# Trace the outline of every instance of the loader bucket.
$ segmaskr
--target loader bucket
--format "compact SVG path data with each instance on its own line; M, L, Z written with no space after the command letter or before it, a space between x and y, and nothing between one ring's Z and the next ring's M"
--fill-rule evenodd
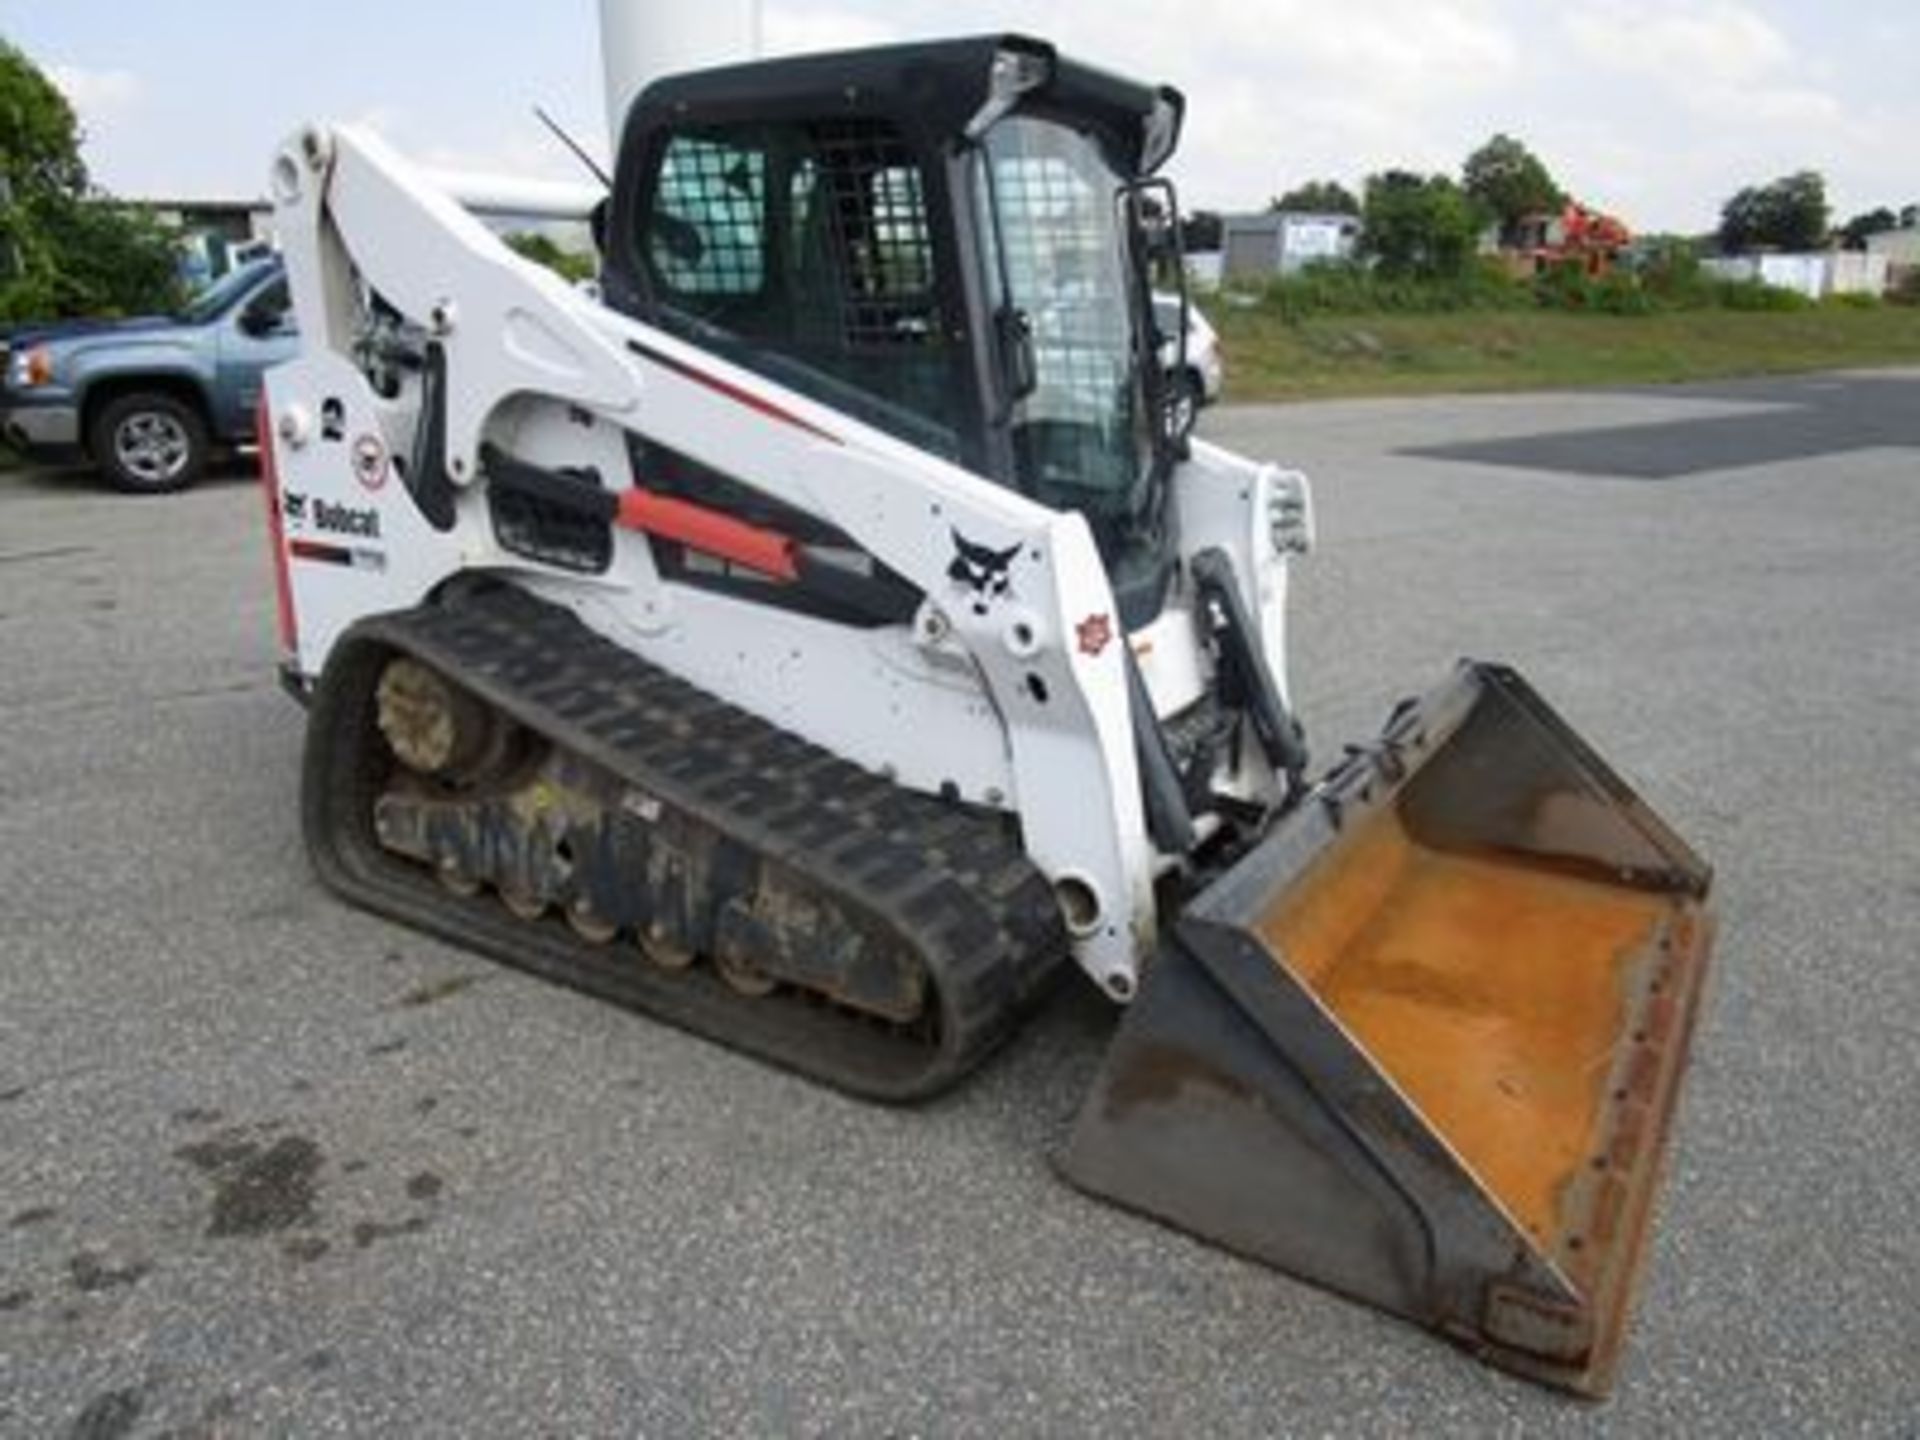
M1611 1386L1700 998L1711 936L1708 869L1513 671L1468 661L1435 692L1396 711L1377 745L1353 752L1314 794L1188 905L1149 969L1061 1159L1067 1177L1085 1190L1430 1327L1504 1369L1595 1398Z

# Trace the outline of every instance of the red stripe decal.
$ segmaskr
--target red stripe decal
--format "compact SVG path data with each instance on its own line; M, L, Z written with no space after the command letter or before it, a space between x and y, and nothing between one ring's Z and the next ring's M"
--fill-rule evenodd
M263 392L256 408L256 438L259 456L260 476L266 503L276 591L278 633L284 651L290 656L297 653L297 629L282 521L282 499L278 480L274 441L266 398Z
M628 349L741 405L836 445L844 444L839 437L765 399L720 378L710 375L674 358L649 348L635 341L628 340Z
M348 566L353 564L353 553L349 548L310 540L294 539L288 546L289 552L294 559Z

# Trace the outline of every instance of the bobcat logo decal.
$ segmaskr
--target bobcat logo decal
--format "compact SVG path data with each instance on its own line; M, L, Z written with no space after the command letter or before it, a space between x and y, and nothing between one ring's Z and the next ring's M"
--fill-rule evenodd
M972 591L977 612L984 613L986 601L1006 598L1011 595L1010 565L1023 547L1018 543L1002 551L967 540L956 529L952 531L956 554L948 569L949 578Z

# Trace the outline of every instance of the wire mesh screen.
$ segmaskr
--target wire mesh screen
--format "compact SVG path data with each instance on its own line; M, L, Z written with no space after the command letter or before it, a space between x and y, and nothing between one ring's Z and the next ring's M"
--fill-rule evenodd
M872 120L813 125L791 177L791 209L796 297L803 307L798 330L803 341L839 343L852 350L919 345L932 337L937 316L931 238L920 172L913 156L889 126Z
M745 343L733 358L939 453L955 453L956 386L941 310L925 185L917 156L892 125L880 119L837 119L703 129L671 136L662 154L640 244L669 321L684 314Z
M682 296L752 296L763 290L766 274L766 154L760 151L687 135L672 138L662 161L647 237L648 256L665 287Z

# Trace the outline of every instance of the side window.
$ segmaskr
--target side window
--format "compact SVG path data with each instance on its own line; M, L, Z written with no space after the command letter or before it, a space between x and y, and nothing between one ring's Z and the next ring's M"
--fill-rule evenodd
M766 150L681 134L670 139L661 165L643 237L645 256L657 283L675 299L698 302L702 297L742 299L758 296L765 288L767 272L767 158Z
M661 150L634 244L651 286L660 322L687 328L737 361L943 456L956 454L959 386L940 303L925 187L917 155L888 121L870 118L839 118L692 130L669 134Z

